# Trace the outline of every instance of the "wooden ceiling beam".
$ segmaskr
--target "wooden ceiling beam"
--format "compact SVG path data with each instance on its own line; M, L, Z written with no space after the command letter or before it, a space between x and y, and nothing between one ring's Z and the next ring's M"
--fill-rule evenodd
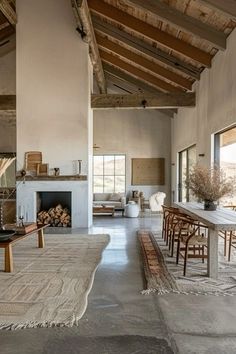
M144 57L129 50L122 46L117 44L102 36L96 33L97 42L99 47L104 48L115 53L120 57L120 56L132 62L137 64L145 69L150 71L150 72L162 77L188 90L192 90L192 82L184 77L179 75L174 72L167 69L148 59L144 58Z
M94 0L88 0L88 3L91 10L92 11L104 16L117 23L125 26L136 32L137 32L161 44L162 45L195 61L206 67L210 67L211 65L212 55L177 38L163 31L124 12L115 7L108 4L101 0L100 1Z
M183 89L180 88L170 84L143 70L139 69L139 68L134 66L107 52L102 50L100 50L100 55L102 60L122 69L127 72L139 78L140 79L145 81L166 92L183 92Z
M123 31L117 27L109 23L102 21L99 16L93 14L92 19L93 25L95 30L107 35L110 37L114 38L128 46L141 52L153 59L154 59L164 64L169 66L182 73L184 73L191 77L191 78L199 80L201 71L198 68L191 65L159 49L154 47L146 42L145 42L138 38L133 36L128 33Z
M157 94L162 92L157 88L133 76L129 73L129 74L119 68L109 64L110 63L103 62L103 65L105 73L108 73L113 76L125 81L126 82L130 83L143 90L143 93L148 93ZM172 113L177 113L177 110L172 109Z
M10 4L11 3L7 0L0 0L0 11L1 11L12 26L15 26L17 22L17 16L15 11Z
M165 108L193 107L194 108L196 101L195 93L191 92L192 93L160 93L155 95L151 94L126 94L122 95L118 94L109 94L91 95L91 109L119 109L124 108L133 109L152 108L150 109Z
M140 91L140 87L133 85L129 82L112 74L105 71L105 75L107 83L112 85L118 88L119 89L126 91L126 92L131 94L136 93L152 93L149 91L150 92L143 90ZM157 111L159 111L164 114L172 118L174 117L174 113L178 113L176 109L157 109ZM157 89L156 92L157 93L158 93Z
M120 80L129 84L131 84L138 88L139 91L143 93L148 93L157 94L161 92L161 91L145 82L142 80L140 80L133 76L120 69L109 64L105 62L103 64L105 75L109 75ZM177 109L174 109L170 111L173 115L173 113L177 113Z
M83 40L86 35L86 40L89 44L89 48L90 56L100 93L106 93L107 91L106 87L106 83L100 56L93 27L91 17L86 0L75 1L77 0L72 0L72 5L77 22L78 28L77 28L81 35Z
M170 6L164 3L159 0L128 0L128 3L143 10L145 13L148 12L154 14L161 20L180 30L207 41L209 43L214 47L221 50L226 50L226 40L227 36L225 34L202 22L181 12Z
M158 93L163 92L159 90L159 89L152 86L142 80L139 79L126 72L121 69L110 64L106 62L103 62L103 66L105 73L108 73L112 75L130 83L147 92L152 93Z
M204 5L222 13L222 15L223 15L235 21L236 21L236 7L235 0L197 0L199 1Z
M156 94L161 93L161 91L155 87L150 85L142 80L140 80L137 78L131 75L120 69L109 64L110 63L103 62L103 65L105 73L107 74L107 73L124 81L130 83L134 85L143 91L143 93L149 93ZM172 109L167 111L165 108L165 112L170 113L167 115L173 116L174 113L177 113L177 109Z
M0 95L0 110L15 110L16 108L16 95Z

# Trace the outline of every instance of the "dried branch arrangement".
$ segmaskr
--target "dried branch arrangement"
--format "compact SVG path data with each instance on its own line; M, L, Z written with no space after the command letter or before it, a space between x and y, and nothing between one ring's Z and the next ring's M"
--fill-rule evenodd
M198 198L202 200L209 201L214 202L212 201L217 201L224 196L229 195L233 193L235 189L235 180L232 178L226 178L224 171L217 166L214 166L210 168L203 166L199 165L195 165L192 169L189 175L189 178L187 182L187 186L191 189L193 194Z

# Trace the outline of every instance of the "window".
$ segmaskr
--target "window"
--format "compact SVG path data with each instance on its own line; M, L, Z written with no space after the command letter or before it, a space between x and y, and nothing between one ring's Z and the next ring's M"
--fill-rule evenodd
M93 191L96 193L114 193L112 192L121 193L125 193L125 161L126 163L125 155L94 155L93 174Z
M226 177L231 177L236 178L236 127L235 127L219 133L215 135L215 151L214 162L220 166L224 171ZM221 199L221 203L225 205L236 205L236 196L228 196Z
M196 145L194 145L184 150L179 153L179 186L178 184L179 190L179 201L182 202L188 202L194 200L194 199L188 187L187 189L186 182L188 178L189 174L189 173L192 167L192 166L196 164Z

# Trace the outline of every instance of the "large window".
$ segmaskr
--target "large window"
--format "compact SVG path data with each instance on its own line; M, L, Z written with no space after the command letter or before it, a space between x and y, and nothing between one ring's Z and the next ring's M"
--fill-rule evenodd
M188 187L187 189L186 181L188 180L190 169L191 171L192 166L196 164L196 146L194 145L184 150L179 153L179 183L178 187L179 191L179 198L178 198L180 202L188 202L194 200L194 199Z
M215 163L219 165L224 171L226 177L231 177L236 178L236 127L235 127L219 133L215 135ZM225 205L236 205L236 195L232 196L228 196L221 199L221 203Z
M96 193L125 193L125 176L126 172L125 167L125 155L95 155L94 157L93 186L93 191Z

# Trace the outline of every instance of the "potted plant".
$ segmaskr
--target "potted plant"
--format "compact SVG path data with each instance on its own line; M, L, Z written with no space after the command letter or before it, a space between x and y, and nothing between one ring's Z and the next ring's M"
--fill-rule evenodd
M233 178L226 178L223 170L216 166L209 168L197 164L191 169L187 183L189 188L196 197L204 202L204 210L216 210L218 200L224 196L232 194L235 188L235 182Z

